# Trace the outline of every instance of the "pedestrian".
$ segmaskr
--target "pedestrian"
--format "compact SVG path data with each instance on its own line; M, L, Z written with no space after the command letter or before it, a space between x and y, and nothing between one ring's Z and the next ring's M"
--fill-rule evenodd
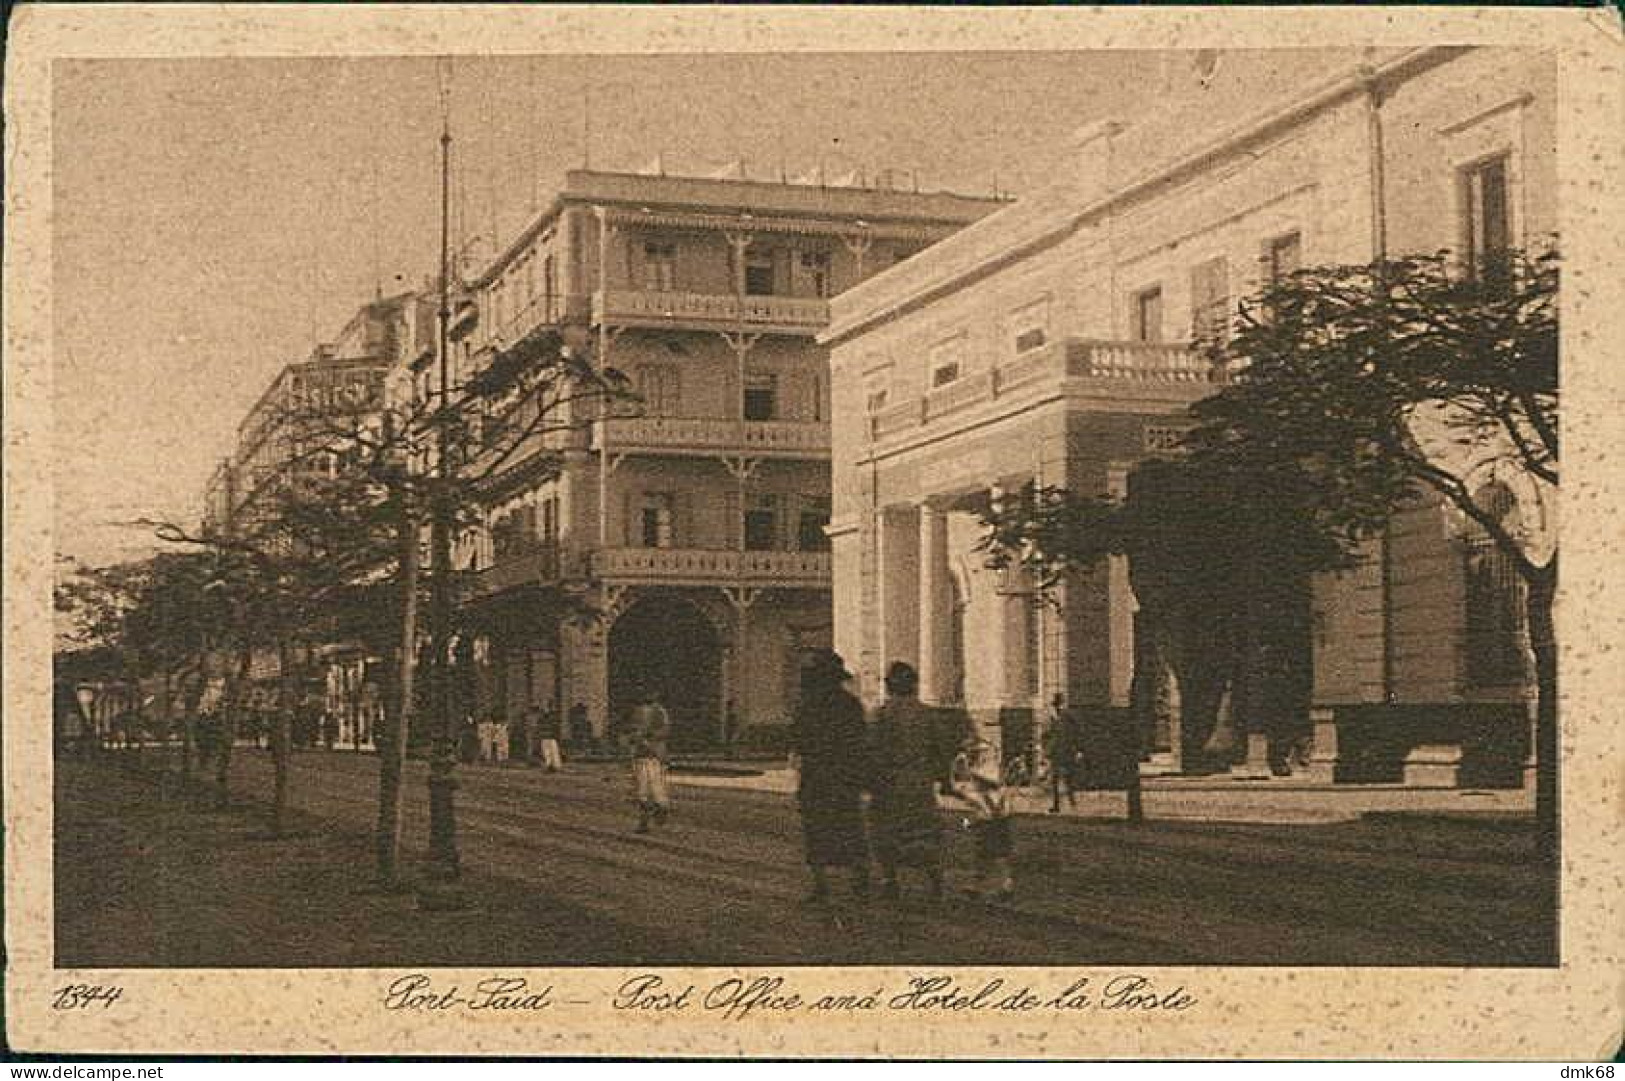
M664 823L670 812L666 772L670 726L669 714L653 692L640 696L639 703L632 713L630 738L635 798L639 812L638 834L649 833L652 825Z
M499 718L492 718L490 722L491 728L492 750L493 762L498 765L502 765L508 762L510 749L510 734L507 722Z
M1074 715L1066 708L1064 695L1057 693L1052 700L1052 707L1045 735L1045 751L1049 764L1052 799L1050 814L1060 814L1062 792L1064 788L1069 808L1076 808L1074 783L1079 749Z
M996 749L990 741L978 736L968 739L954 766L954 795L968 805L970 812L968 822L976 841L978 882L976 892L985 900L1007 900L1013 892L1013 877L1011 867L1013 848L1010 808L1001 776Z
M560 725L557 715L544 706L539 708L533 707L535 716L533 727L536 737L539 757L544 768L549 772L557 772L562 769L563 761L560 744Z
M578 701L572 705L568 714L566 739L582 747L586 747L590 745L592 734L590 722L586 705Z
M876 855L882 867L884 896L894 900L900 897L899 867L917 867L925 873L933 900L941 900L943 890L942 827L936 798L939 787L945 785L951 762L952 743L944 754L944 721L917 698L918 676L911 664L894 662L885 676L887 699L877 712L872 732L871 820Z
M851 874L854 893L862 900L869 896L869 862L863 816L862 794L867 782L867 728L861 703L844 686L852 677L837 652L821 650L802 671L800 700L790 734L799 774L798 795L806 857L813 881L808 903L827 903L830 893L828 868L845 867Z
M474 764L482 758L484 749L484 734L471 715L465 715L459 734L459 756L464 764Z

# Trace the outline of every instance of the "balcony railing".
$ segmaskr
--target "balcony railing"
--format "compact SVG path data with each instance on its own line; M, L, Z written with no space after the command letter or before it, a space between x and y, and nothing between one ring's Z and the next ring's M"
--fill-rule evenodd
M526 585L545 585L558 581L561 573L560 549L555 545L539 545L499 556L492 566L464 576L464 592L469 599L484 598Z
M1074 340L1067 343L1067 371L1072 376L1145 382L1212 383L1219 381L1214 366L1184 343L1115 342Z
M747 421L707 418L639 417L608 420L608 439L611 450L617 452L655 451L670 453L706 453L729 450L742 450L751 454L772 457L822 457L828 454L830 447L830 431L828 423L813 421Z
M795 333L815 333L828 323L828 302L822 299L773 296L743 296L674 292L610 291L594 294L593 311L595 319L629 325L652 326L695 324L708 328L742 327L759 331Z
M802 588L829 588L832 560L828 552L754 551L672 548L610 548L594 553L594 570L603 579L617 582L659 584L728 585L739 584L757 587Z
M1122 399L1127 404L1140 397L1163 402L1198 399L1226 382L1226 374L1183 343L1117 342L1072 339L1029 352L997 365L993 370L967 374L954 382L930 390L923 398L902 401L869 417L870 437L881 440L915 429L947 414L1021 394L1041 385L1058 390L1066 383L1091 387L1090 394Z

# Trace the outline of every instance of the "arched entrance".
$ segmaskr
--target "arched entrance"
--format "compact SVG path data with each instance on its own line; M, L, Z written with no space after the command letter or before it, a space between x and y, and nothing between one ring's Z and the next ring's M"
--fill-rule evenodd
M715 627L691 602L670 595L651 594L638 599L614 624L609 637L609 701L612 734L619 735L640 695L651 690L666 708L672 720L671 749L675 752L703 751L716 745L720 734L722 649Z

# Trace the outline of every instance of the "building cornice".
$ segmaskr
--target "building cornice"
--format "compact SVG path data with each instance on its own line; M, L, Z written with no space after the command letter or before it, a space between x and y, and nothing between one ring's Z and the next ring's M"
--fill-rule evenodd
M887 320L947 295L1070 237L1086 224L1156 191L1178 183L1221 158L1231 156L1358 95L1379 91L1473 50L1471 46L1432 46L1414 49L1381 64L1361 66L1345 72L1301 98L1252 117L1172 161L1132 180L1080 207L1060 210L1052 221L1031 235L985 253L972 254L961 263L943 268L944 259L952 259L954 246L973 243L977 236L1009 226L1008 216L1023 204L987 216L930 250L926 255L868 280L832 300L832 322L819 337L820 344L835 345Z

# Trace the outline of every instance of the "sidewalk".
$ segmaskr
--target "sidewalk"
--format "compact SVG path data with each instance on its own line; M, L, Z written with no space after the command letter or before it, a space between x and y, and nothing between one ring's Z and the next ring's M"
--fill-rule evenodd
M1352 821L1373 814L1497 818L1533 814L1533 794L1523 790L1480 790L1408 787L1400 784L1316 785L1290 778L1250 781L1232 780L1227 777L1146 777L1142 784L1144 814L1152 819L1237 823L1319 824ZM769 766L757 772L713 772L704 762L676 763L670 775L672 783L686 786L745 789L790 795L796 791L796 773L783 766ZM1126 797L1120 792L1079 792L1073 805L1062 799L1062 817L1119 818L1126 814ZM1052 797L1047 789L1014 789L1012 801L1017 814L1049 815Z

